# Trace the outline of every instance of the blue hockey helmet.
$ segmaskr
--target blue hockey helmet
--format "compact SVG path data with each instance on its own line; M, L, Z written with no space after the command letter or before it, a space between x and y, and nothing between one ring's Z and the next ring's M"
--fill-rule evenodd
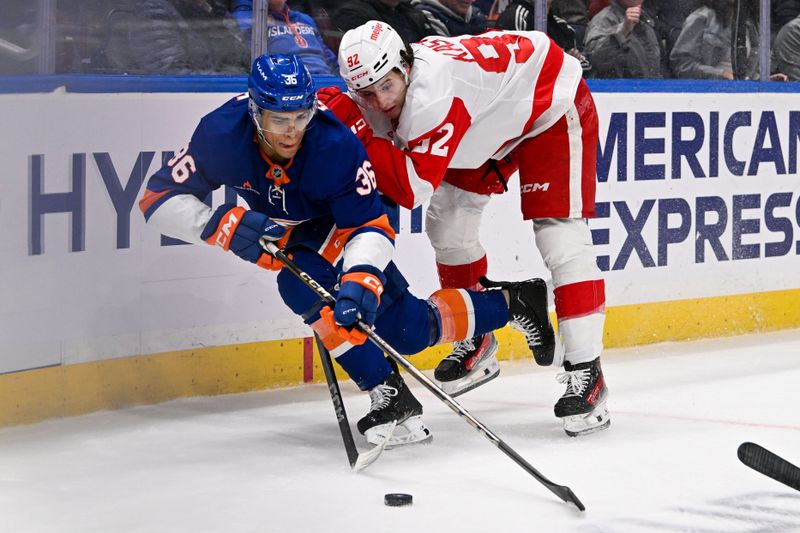
M314 83L308 70L298 56L278 54L270 55L265 54L255 60L248 80L248 89L251 105L263 109L276 112L286 112L302 110L315 110L317 101Z

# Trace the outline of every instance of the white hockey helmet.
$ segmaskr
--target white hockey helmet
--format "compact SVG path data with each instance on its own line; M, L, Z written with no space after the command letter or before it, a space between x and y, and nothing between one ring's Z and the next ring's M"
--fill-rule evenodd
M388 23L372 20L362 25L348 31L344 35L340 43L338 58L340 73L350 91L354 92L374 84L395 68L399 69L407 84L409 64L403 55L406 51L406 46L399 34Z

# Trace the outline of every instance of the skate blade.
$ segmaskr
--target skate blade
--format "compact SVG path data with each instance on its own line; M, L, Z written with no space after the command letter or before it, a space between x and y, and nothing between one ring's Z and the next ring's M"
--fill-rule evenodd
M472 390L492 380L498 376L500 371L499 364L494 357L488 361L482 362L468 375L461 379L447 382L439 382L440 388L452 397L456 397Z
M387 450L405 445L426 442L432 440L432 434L428 428L424 425L421 415L417 415L409 418L404 421L397 424L393 432L386 442L385 447ZM384 424L368 429L365 433L365 437L368 442L377 446L387 433L387 428L392 424Z
M605 401L595 407L593 411L583 414L563 417L564 430L567 435L571 437L583 436L600 431L609 427L611 422L608 410Z

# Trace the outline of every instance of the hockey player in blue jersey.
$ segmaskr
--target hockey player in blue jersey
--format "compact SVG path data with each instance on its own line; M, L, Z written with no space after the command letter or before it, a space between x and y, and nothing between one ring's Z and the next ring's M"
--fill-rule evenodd
M398 424L389 446L424 441L432 436L421 420L422 407L377 347L353 326L358 318L375 327L377 332L402 354L414 354L434 344L461 340L502 327L509 321L535 335L547 323L546 299L541 300L542 279L507 284L502 289L479 292L457 289L439 290L426 300L414 297L392 260L395 236L375 186L375 176L360 141L328 110L318 110L313 81L298 56L264 55L255 61L248 81L249 91L224 104L201 119L188 145L151 177L139 205L149 225L164 234L190 242L213 244L261 267L279 271L277 281L282 300L314 330L328 350L361 389L369 392L372 407L356 426L369 442L378 443L386 425L396 420ZM262 236L277 243L304 270L337 297L333 310L324 306L317 295L258 245ZM222 185L234 189L249 207L229 203L211 209L201 200Z

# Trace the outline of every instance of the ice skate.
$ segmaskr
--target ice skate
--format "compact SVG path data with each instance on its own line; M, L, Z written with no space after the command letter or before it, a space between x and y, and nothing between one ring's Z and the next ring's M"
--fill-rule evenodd
M383 383L378 385L369 391L371 402L370 410L357 424L358 431L365 436L368 442L376 445L382 442L393 420L397 422L391 437L386 445L387 449L402 445L426 441L432 439L432 434L424 424L421 417L423 411L421 405L408 388L400 375L392 372Z
M523 333L536 361L539 366L562 365L564 350L560 340L555 334L548 311L546 282L539 278L535 278L520 282L493 282L482 276L479 283L486 288L503 288L509 292L509 326Z
M600 358L592 361L573 365L568 362L564 364L565 371L557 375L558 381L567 385L566 391L554 406L555 415L563 420L565 432L570 436L584 435L607 428L610 424L610 418L606 404L608 392L600 364Z
M500 369L496 356L499 346L492 332L469 339L453 343L453 352L442 360L434 371L434 376L444 391L454 397L469 391L493 379L499 375Z

